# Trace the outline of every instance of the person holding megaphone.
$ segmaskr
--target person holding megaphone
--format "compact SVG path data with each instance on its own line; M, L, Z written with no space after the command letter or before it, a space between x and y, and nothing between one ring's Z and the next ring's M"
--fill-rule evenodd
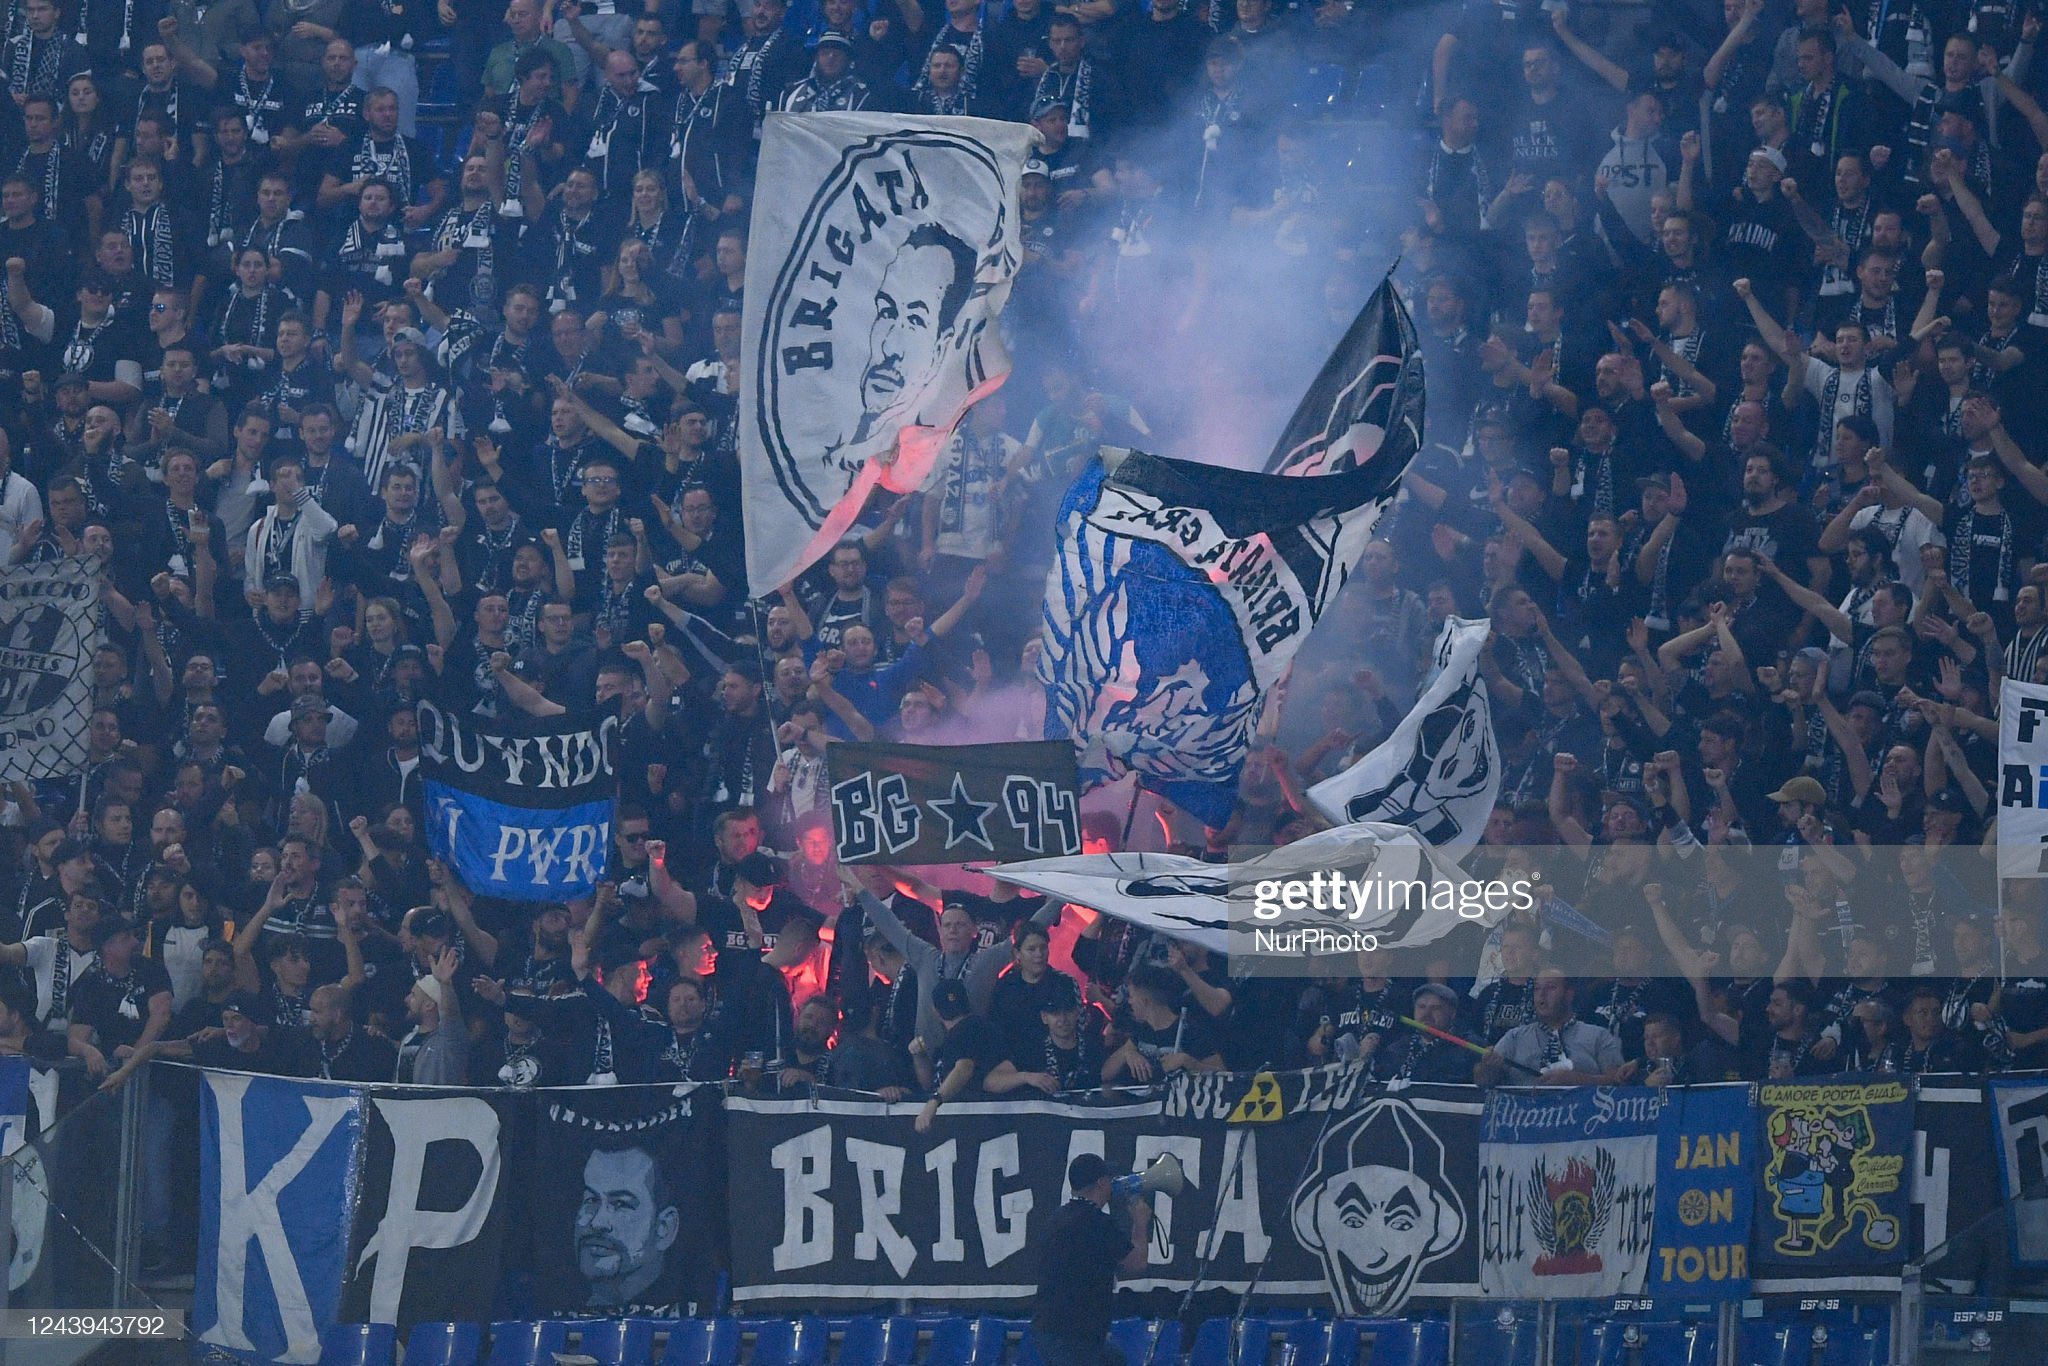
M1124 1192L1101 1156L1085 1152L1070 1161L1066 1179L1073 1196L1039 1229L1037 1252L1039 1271L1031 1331L1043 1366L1122 1366L1122 1357L1107 1341L1115 1280L1139 1276L1147 1266L1152 1210L1143 1192L1167 1187L1172 1178L1147 1172L1128 1194L1129 1228L1127 1233L1107 1207Z

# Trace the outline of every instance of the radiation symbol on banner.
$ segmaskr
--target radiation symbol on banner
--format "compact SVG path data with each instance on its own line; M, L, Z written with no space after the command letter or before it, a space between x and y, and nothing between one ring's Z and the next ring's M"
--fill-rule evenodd
M1285 1108L1280 1087L1276 1077L1271 1072L1261 1072L1255 1075L1248 1090L1228 1115L1226 1122L1232 1124L1267 1123L1284 1118Z

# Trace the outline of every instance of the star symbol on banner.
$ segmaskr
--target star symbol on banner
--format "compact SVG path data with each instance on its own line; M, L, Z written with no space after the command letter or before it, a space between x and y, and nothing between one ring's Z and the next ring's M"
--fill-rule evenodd
M975 801L967 791L962 775L955 772L950 793L946 800L927 803L947 823L948 831L943 848L949 851L957 844L969 840L976 842L987 852L994 853L993 844L985 828L986 819L996 808L996 803Z

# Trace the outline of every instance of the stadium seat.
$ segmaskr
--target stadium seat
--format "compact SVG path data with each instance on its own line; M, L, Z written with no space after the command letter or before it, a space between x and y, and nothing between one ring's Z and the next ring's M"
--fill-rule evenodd
M1711 1323L1653 1322L1611 1320L1586 1323L1581 1329L1579 1366L1711 1366L1716 1358L1717 1335Z
M466 1322L434 1322L415 1325L407 1340L403 1359L406 1366L475 1366L482 1349L483 1335L480 1325Z
M906 1316L862 1316L847 1321L841 1332L841 1340L834 1366L910 1366L917 1355L918 1329L916 1321Z
M1279 1366L1325 1366L1330 1354L1333 1325L1327 1320L1305 1319L1286 1326L1279 1355ZM1353 1346L1355 1350L1356 1342L1354 1334Z
M1005 1354L1008 1326L1002 1319L984 1316L979 1318L953 1317L935 1321L923 1366L1000 1366Z
M645 1318L578 1320L570 1325L577 1353L595 1358L603 1366L640 1366L653 1360L653 1347L657 1332L674 1327L676 1321Z
M333 1324L321 1333L321 1361L335 1366L392 1366L396 1344L396 1330L392 1324Z
M1230 1336L1233 1320L1219 1317L1204 1321L1197 1330L1187 1366L1230 1366ZM1268 1356L1274 1326L1266 1319L1246 1317L1241 1324L1240 1349L1237 1356L1237 1366L1264 1366Z
M1519 1307L1504 1305L1492 1316L1467 1318L1461 1322L1457 1342L1458 1360L1483 1362L1487 1366L1533 1366L1537 1360L1540 1331L1533 1305L1523 1305ZM1763 1366L1746 1358L1746 1366Z
M814 1315L796 1318L774 1318L746 1321L741 1324L742 1333L752 1330L753 1346L749 1366L823 1366L829 1345L829 1329L823 1320Z
M662 1366L732 1366L737 1361L740 1335L738 1321L728 1318L682 1319L670 1331L662 1359Z
M559 1320L541 1321L499 1321L492 1324L489 1366L551 1366L554 1354L567 1351L568 1322Z
M1388 1319L1357 1322L1341 1322L1333 1328L1329 1366L1355 1366L1359 1359L1359 1337L1369 1333L1370 1342L1364 1366L1438 1366L1450 1360L1450 1324L1442 1319L1426 1319L1413 1321ZM1342 1339L1346 1326L1354 1330L1348 1351Z
M1122 1352L1129 1366L1178 1366L1180 1358L1179 1346L1180 1326L1176 1320L1156 1321L1133 1317L1112 1322L1109 1339L1111 1346Z

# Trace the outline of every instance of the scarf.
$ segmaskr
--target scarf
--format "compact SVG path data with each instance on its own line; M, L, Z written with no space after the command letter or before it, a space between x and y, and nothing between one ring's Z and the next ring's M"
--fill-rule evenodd
M49 95L55 92L60 74L61 38L39 39L25 32L11 40L9 56L9 89L14 92Z
M258 92L251 89L245 69L238 74L236 91L233 98L234 105L242 110L248 122L251 143L260 146L268 145L271 135L264 123L265 114L273 103L272 96L277 85L274 71Z
M67 935L61 932L56 936L51 993L51 1003L48 1021L53 1027L61 1020L68 1023L68 995L70 983L70 965L71 951Z
M1084 1089L1090 1076L1099 1076L1101 1059L1099 1043L1091 1050L1091 1036L1087 1030L1077 1032L1077 1042L1072 1050L1060 1050L1048 1034L1044 1046L1045 1071L1055 1079L1057 1091Z
M54 145L48 152L39 154L32 151L24 151L17 166L16 174L33 181L38 178L29 175L28 168L29 158L40 154L43 158L40 179L45 214L53 215L59 212L62 183L61 165L62 161L58 147Z
M1830 152L1840 131L1838 122L1837 95L1845 87L1838 81L1823 92L1813 94L1804 89L1792 95L1789 110L1793 141L1806 140L1812 157L1832 163Z
M392 185L394 203L402 208L412 202L414 186L412 165L405 138L401 135L393 135L388 152L378 152L373 134L365 132L350 162L350 179L382 178Z
M335 1080L331 1069L348 1051L354 1040L354 1034L352 1029L350 1033L338 1046L331 1047L323 1040L317 1040L321 1062L319 1075L326 1080Z
M962 66L962 76L957 91L962 100L971 99L976 91L979 70L984 54L984 37L980 25L963 42L949 22L940 28L927 50L927 57L912 91L921 97L929 92L929 56L944 47L959 54Z
M145 86L138 94L135 114L137 118L150 111L153 101L156 106L156 111L162 114L175 134L182 131L179 121L179 101L180 89L175 79L166 91L155 91Z
M130 209L124 214L122 226L134 247L135 257L144 275L158 286L172 286L175 282L173 247L173 227L169 211L161 202L145 210Z
M1820 414L1812 460L1817 468L1832 464L1833 435L1844 373L1839 367L1831 367L1823 384L1819 404ZM1866 364L1856 377L1853 395L1854 413L1867 417L1874 412L1872 380L1873 368Z
M579 514L571 521L564 551L572 563L583 557L587 538L595 541L601 553L604 544L622 528L622 509L615 507L594 524L593 530L587 533L585 527L591 523L588 511Z
M1542 1037L1542 1049L1541 1066L1544 1070L1566 1058L1566 1050L1562 1030L1551 1028L1538 1022L1538 1028Z
M225 342L234 341L261 346L269 346L272 339L272 324L270 316L275 291L274 287L267 285L254 297L247 296L238 282L230 287L229 296L224 306L219 329L219 338ZM238 310L246 316L238 318Z
M702 1042L705 1031L701 1022L699 1028L693 1033L686 1049L680 1037L671 1026L671 1041L661 1054L661 1060L676 1069L681 1080L690 1080L694 1062Z
M1972 574L1975 545L1981 521L1986 532L1995 530L1999 539L1995 580L1992 592L1992 601L2003 602L2009 600L2014 575L2015 539L2012 519L2008 513L1983 514L1970 507L1958 514L1954 529L1949 536L1947 568L1951 584L1967 595L1973 590Z
M1092 103L1093 63L1084 56L1071 75L1062 73L1056 66L1050 66L1041 75L1034 90L1032 105L1049 98L1061 100L1067 104L1069 111L1069 138L1085 140L1091 137L1090 118Z
M966 92L958 88L949 94L943 94L927 87L921 98L925 112L936 115L966 115L968 111Z
M1824 266L1819 294L1825 298L1855 293L1858 287L1853 274L1853 266L1865 240L1873 210L1872 204L1867 202L1861 208L1852 210L1837 206L1830 216L1830 228L1846 246L1846 265L1830 264Z
M614 1040L609 1022L601 1013L596 1018L594 1051L592 1069L586 1080L586 1085L605 1085L616 1084Z

